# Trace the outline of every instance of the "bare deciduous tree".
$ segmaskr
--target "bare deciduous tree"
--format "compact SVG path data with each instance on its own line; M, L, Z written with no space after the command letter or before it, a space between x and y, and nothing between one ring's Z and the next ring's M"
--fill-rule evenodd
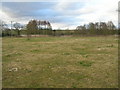
M22 27L22 25L21 24L16 22L16 23L13 24L14 27L17 31L19 37L20 35L20 30Z

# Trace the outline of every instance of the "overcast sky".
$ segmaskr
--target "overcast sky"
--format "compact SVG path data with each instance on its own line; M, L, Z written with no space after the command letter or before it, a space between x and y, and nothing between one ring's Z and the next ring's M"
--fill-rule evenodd
M47 2L28 2L31 0L24 0L27 2L8 2L6 1L10 1L8 0L5 1L7 2L3 2L2 3L2 10L0 7L0 19L4 21L8 24L10 24L10 21L18 22L23 24L27 24L29 20L33 19L44 20L49 20L52 25L53 29L59 29L57 28L64 29L68 29L66 28L72 29L76 28L76 26L80 25L87 24L90 22L96 22L103 21L101 22L113 21L113 22L116 26L118 22L117 14L118 2L119 0L82 0L78 0L73 2L72 0L71 2L68 0L59 0L55 2L56 1L51 2L45 1Z

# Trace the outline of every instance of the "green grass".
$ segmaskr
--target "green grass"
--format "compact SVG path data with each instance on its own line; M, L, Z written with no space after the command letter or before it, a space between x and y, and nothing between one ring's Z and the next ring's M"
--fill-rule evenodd
M117 88L118 86L118 72L117 74L118 68L118 38L114 36L100 36L98 37L34 37L29 40L26 39L28 38L19 38L11 37L13 38L4 37L3 40L3 47L2 54L3 68L2 66L3 72L2 71L3 79L3 88ZM18 68L15 72L14 68Z
M80 61L79 64L86 67L90 67L93 63L94 62L86 61Z

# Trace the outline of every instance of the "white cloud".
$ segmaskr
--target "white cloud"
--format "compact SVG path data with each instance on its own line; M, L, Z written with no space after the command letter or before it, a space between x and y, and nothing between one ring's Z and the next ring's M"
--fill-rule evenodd
M88 24L90 22L97 22L101 21L105 22L109 21L113 21L113 22L117 27L118 20L117 15L118 17L117 11L116 11L118 7L118 0L98 0L100 1L96 0L87 0L81 3L84 3L84 6L81 8L79 8L75 10L65 10L71 6L69 5L74 5L73 2L57 2L59 3L55 6L55 10L59 11L65 15L69 15L67 16L71 15L75 16L75 18L74 16L75 20L77 19L76 23L77 22L79 22L79 24ZM80 1L82 0L78 0Z
M117 25L118 21L117 15L118 17L117 11L116 11L118 7L118 0L98 0L100 1L96 0L74 0L76 1L70 0L72 1L68 0L56 0L57 4L54 6L53 5L53 10L57 12L60 12L63 17L65 16L66 18L66 16L71 17L69 16L73 17L74 20L75 18L74 22L71 23L71 24L60 22L55 23L57 22L51 22L52 24L53 29L64 28L64 29L69 28L74 29L72 28L76 28L77 25L89 24L87 23L92 22L96 22L101 21L106 22L110 20L113 21L114 24ZM26 24L31 18L29 17L24 17L16 18L12 18L15 16L10 12L5 12L1 10L0 11L0 17L3 17L1 18L0 18L9 23L12 20L22 23ZM80 3L84 4L82 5L84 6L77 7L79 8L74 9L70 6L75 5L75 2ZM72 26L72 23L73 23L77 23L76 27L74 24ZM2 0L5 1L15 1L13 0ZM33 0L24 0L30 2ZM46 1L51 2L51 1L46 0ZM20 0L19 0L17 1L22 1ZM55 0L53 0L54 3ZM36 2L35 0L34 2Z
M113 21L117 26L117 18L118 20L117 15L118 15L116 9L117 11L118 4L118 0L113 0L115 1L111 0L99 0L101 1L94 0L90 0L90 2L86 3L86 4L82 9L83 12L89 12L87 13L83 14L75 18L82 19L83 21L83 23L95 22L100 21L105 21L105 22L110 20ZM92 12L90 14L89 10L90 11Z
M8 15L4 12L1 10L0 11L0 20L2 20L8 23L8 21L9 21L13 20L8 16L10 15Z
M90 0L2 0L2 2L79 2L88 1Z
M64 29L68 28L68 25L67 24L59 23L52 23L50 24L54 27L51 28L56 29Z

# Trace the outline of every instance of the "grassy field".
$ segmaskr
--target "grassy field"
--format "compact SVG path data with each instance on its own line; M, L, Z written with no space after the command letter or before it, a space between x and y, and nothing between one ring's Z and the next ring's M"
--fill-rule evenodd
M9 38L7 37L3 38L3 68L2 66L3 74L3 88L113 88L118 87L118 51L118 38L114 36L101 36L97 37L35 37L28 40L27 39L22 37L20 38Z

